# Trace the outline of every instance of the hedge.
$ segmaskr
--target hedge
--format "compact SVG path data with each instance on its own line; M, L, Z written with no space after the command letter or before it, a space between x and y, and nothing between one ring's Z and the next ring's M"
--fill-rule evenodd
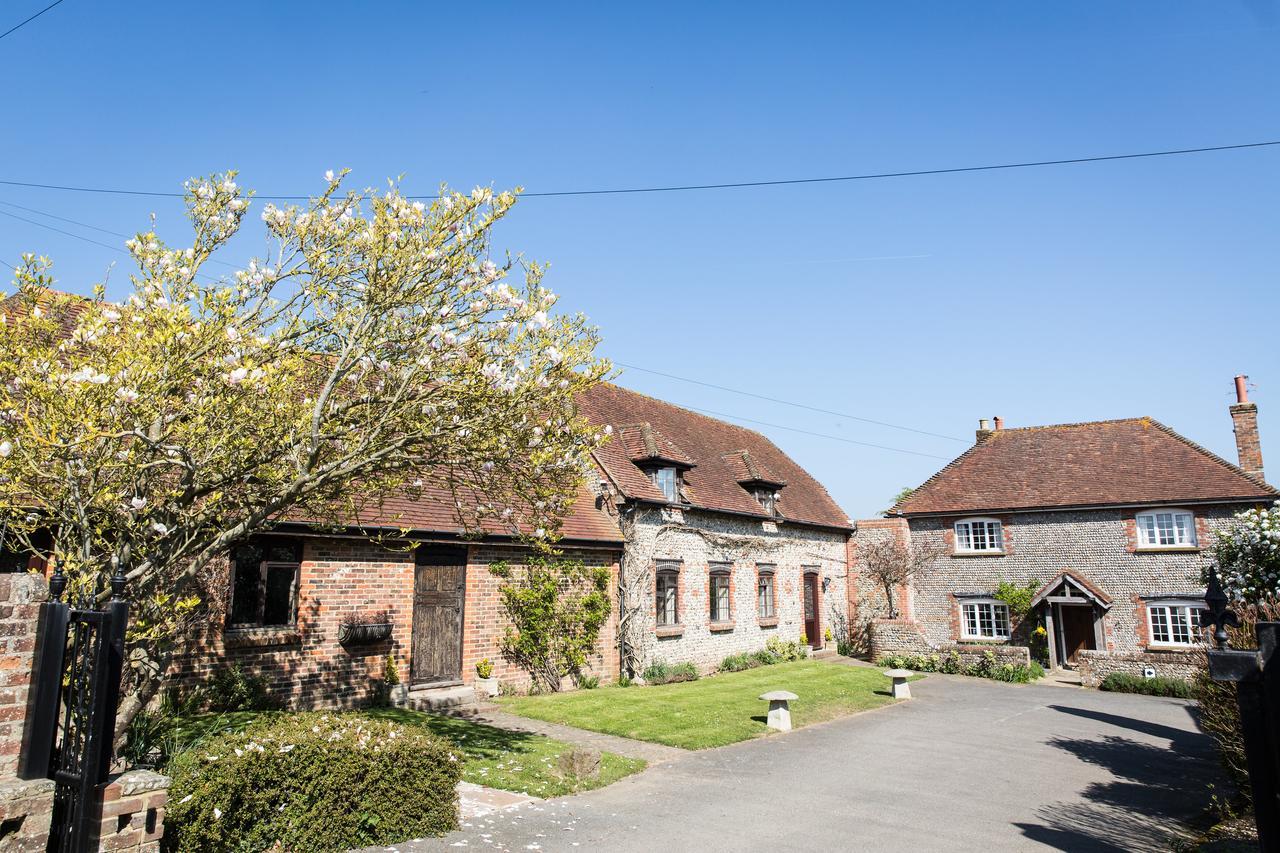
M923 655L917 654L886 656L879 659L876 665L893 668L903 668L917 672L932 672L973 676L1011 683L1030 683L1045 676L1045 671L1039 663L1033 661L1029 664L1001 663L989 649L977 660L969 664L958 652L952 650L942 654Z
M1189 699L1194 697L1194 689L1191 682L1181 679L1169 677L1156 677L1148 678L1127 673L1116 672L1107 675L1098 688L1103 691L1129 693Z
M457 786L462 770L462 758L451 744L421 727L398 724L355 713L338 714L313 712L266 717L240 732L211 735L173 758L166 770L172 779L166 815L165 849L173 850L262 851L277 845L288 850L339 851L446 833L457 827Z

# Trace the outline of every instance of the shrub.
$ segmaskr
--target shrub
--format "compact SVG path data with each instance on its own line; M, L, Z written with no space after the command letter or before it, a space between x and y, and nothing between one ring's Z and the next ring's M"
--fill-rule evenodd
M288 850L337 851L445 833L456 828L456 785L461 775L461 759L450 744L418 726L397 724L356 713L339 714L307 713L267 717L240 732L210 736L194 748L175 756L166 769L172 780L166 816L166 845L178 850L265 850L277 845Z
M579 560L549 558L537 556L529 559L524 568L514 568L504 562L492 564L490 572L504 581L499 590L503 612L509 623L502 640L504 658L528 671L536 687L551 692L559 691L564 676L578 676L596 647L601 631L611 612L609 569L598 566L586 566Z
M646 683L655 685L697 680L699 677L699 673L695 665L689 662L673 665L668 664L664 661L659 660L650 665L643 674Z
M744 652L727 656L722 662L719 667L720 671L729 672L737 672L759 667L766 664L753 654Z
M487 679L492 676L494 667L492 660L486 657L476 663L476 668L477 676L482 679Z
M1168 677L1147 678L1129 673L1116 672L1108 675L1098 687L1103 691L1129 693L1180 698L1192 698L1194 694L1193 685L1186 680Z
M599 685L600 680L598 676L590 675L580 675L577 679L577 687L588 690L596 689Z
M901 668L919 672L934 672L986 678L1011 683L1029 683L1045 676L1045 671L1039 663L1033 661L1029 664L1000 663L992 650L985 651L976 662L966 663L961 655L953 649L944 654L883 656L877 661L877 665L888 668Z
M246 672L240 664L233 664L219 670L210 677L199 691L199 704L207 711L216 713L272 710L278 707L278 702L270 695L265 677L259 674Z
M785 641L777 637L772 637L767 641L765 649L779 662L785 662L799 660L807 658L806 639L802 633L799 642L791 641Z

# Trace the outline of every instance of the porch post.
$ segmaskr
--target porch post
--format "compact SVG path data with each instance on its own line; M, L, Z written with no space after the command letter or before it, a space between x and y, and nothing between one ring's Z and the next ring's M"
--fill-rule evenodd
M1057 643L1054 614L1054 605L1048 604L1045 609L1045 623L1047 634L1046 638L1049 661L1049 669L1052 670L1058 668L1058 656Z
M1103 620L1105 616L1105 612L1094 603L1091 607L1094 618L1095 648L1099 651L1106 651L1105 642L1105 634L1103 626Z

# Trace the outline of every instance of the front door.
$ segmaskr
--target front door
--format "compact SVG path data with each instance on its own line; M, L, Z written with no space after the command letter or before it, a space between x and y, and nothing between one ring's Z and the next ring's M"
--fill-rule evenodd
M463 610L465 587L466 549L457 547L421 545L415 553L415 578L411 673L411 681L416 684L461 681Z
M1060 606L1060 613L1064 658L1067 664L1074 666L1078 663L1079 652L1095 648L1095 641L1093 608L1088 606Z
M818 574L804 574L803 579L803 602L804 632L809 644L816 648L820 647L822 638L820 631L818 599Z

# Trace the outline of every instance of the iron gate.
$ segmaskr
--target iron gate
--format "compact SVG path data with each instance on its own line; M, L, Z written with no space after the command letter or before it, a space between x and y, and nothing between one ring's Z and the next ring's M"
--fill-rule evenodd
M68 581L59 569L50 581L51 600L42 605L41 622L32 679L32 699L20 770L22 778L49 778L55 781L54 805L48 850L71 853L91 850L96 844L101 808L101 784L106 781L111 762L116 709L119 697L127 616L123 574L118 568L111 580L112 597L104 608L96 608L92 594L74 606L61 600Z

